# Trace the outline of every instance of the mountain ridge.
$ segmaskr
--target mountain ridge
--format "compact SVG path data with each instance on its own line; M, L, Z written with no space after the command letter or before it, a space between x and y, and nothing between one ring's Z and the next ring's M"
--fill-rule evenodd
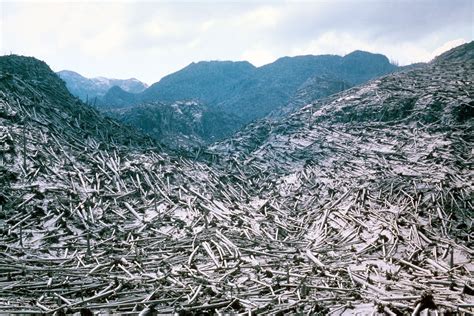
M359 60L362 56L366 59L372 57L377 60L378 65L381 69L372 77L387 73L396 69L384 55L360 51L356 51L342 57L337 55L309 55L289 57L281 57L272 63L257 67L246 61L204 61L192 63L180 70L164 77L159 81L153 84L138 96L137 100L146 101L160 101L160 90L167 89L161 85L170 85L173 80L179 83L200 80L199 76L210 76L209 72L219 73L227 70L228 77L234 77L238 80L245 80L246 82L238 84L246 86L251 85L256 78L258 82L262 80L268 81L281 80L274 76L277 71L284 71L288 74L294 74L294 78L299 77L297 86L314 75L321 75L333 70L330 68L339 67L338 63L343 63L342 68L347 67L348 61L354 59ZM197 99L201 96L185 94L185 95L176 96L171 99L165 96L161 101L172 101L188 99ZM233 97L226 92L223 97L216 97L220 100L214 100L205 96L201 101L205 103L219 102L222 106L223 99ZM357 84L368 79L353 78L352 84ZM262 78L248 77L254 76L256 72L260 72ZM226 78L220 77L211 81L218 81ZM382 58L384 65L379 65ZM199 82L194 82L194 85L199 85ZM226 83L231 85L236 82ZM213 91L216 93L222 93L219 91ZM113 100L109 100L112 106Z
M131 94L116 88L110 90L104 97L101 107L107 113L118 107L129 107L128 113L133 114L133 106L156 102L167 103L196 101L221 114L213 117L217 120L213 124L229 129L223 134L229 135L250 122L270 115L274 117L297 109L312 98L322 98L371 79L398 69L383 55L357 51L345 56L329 55L310 55L278 58L275 62L260 67L256 67L247 62L211 61L192 63L179 71L165 77L139 94ZM205 137L201 142L206 143L221 138L222 134ZM311 94L302 92L309 85L313 86L315 92ZM229 124L228 116L237 118L240 124ZM140 112L144 108L136 108L135 111ZM134 121L136 126L140 127L140 122Z

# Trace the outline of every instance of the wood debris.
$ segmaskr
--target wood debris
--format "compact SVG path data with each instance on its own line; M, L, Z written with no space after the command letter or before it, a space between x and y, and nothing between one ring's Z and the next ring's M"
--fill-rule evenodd
M388 76L306 107L280 122L255 122L253 132L243 132L232 139L202 151L197 161L150 147L151 142L105 118L68 96L59 98L55 93L23 76L0 73L0 248L0 311L8 313L47 313L78 312L85 309L103 313L256 313L276 314L291 313L320 314L362 313L415 314L428 308L465 313L474 312L472 210L473 179L472 164L472 118L457 118L458 104L472 104L473 62L456 60L439 63L411 72ZM405 113L382 114L408 95L398 93L403 86L418 101ZM442 99L446 108L439 120L419 116L417 108L431 105ZM358 111L370 113L370 106L380 119L364 120Z

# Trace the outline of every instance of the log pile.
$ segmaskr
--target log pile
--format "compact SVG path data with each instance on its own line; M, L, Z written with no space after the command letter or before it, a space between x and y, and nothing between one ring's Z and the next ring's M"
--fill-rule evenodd
M460 59L431 65L427 69L392 75L335 96L327 101L309 105L281 122L255 122L253 132L243 131L232 139L209 148L190 159L157 149L155 144L131 130L127 130L68 97L59 100L20 75L0 73L0 311L13 314L38 313L57 314L80 312L162 314L236 313L273 314L301 313L310 314L344 313L416 314L428 309L468 313L474 311L472 211L473 176L472 167L472 118L457 115L461 103L472 107L472 62ZM416 109L433 105L435 98L443 99L442 121L419 115ZM416 100L406 113L391 113L390 109L406 99ZM392 114L368 120L356 111L382 114L385 109ZM411 84L418 84L409 95L399 92Z

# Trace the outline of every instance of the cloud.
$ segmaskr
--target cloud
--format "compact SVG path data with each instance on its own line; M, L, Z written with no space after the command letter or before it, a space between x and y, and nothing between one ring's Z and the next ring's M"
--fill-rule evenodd
M273 62L277 57L269 51L261 47L256 47L250 49L243 52L240 59L249 61L251 63L256 66L260 66Z
M304 48L293 48L291 53L294 55L304 55L311 54L315 55L324 54L333 54L344 55L358 49L361 50L373 51L375 46L362 36L357 36L344 32L327 32L320 35L315 39L310 41Z
M92 36L84 40L82 45L80 49L86 54L91 56L113 54L118 50L122 49L124 43L126 38L124 30L120 28L114 26L110 26L105 29L101 30Z
M17 53L37 55L39 50L42 54L66 53L74 50L89 54L109 54L121 47L127 34L124 23L126 16L124 5L99 4L92 6L76 2L65 5L60 3L18 2L13 10L17 14L7 15L4 22L9 32L1 31L5 38L2 44L7 45ZM107 12L115 18L106 19L103 12ZM8 11L11 4L7 3L4 10Z
M235 18L237 27L242 27L254 29L263 28L268 28L275 27L283 14L280 9L273 7L268 6L264 6L251 11L241 16L238 16Z

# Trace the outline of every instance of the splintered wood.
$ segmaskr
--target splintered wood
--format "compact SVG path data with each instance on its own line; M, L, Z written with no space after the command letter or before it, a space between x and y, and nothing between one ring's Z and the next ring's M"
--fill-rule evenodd
M126 133L80 104L58 104L29 83L18 78L0 79L0 185L0 311L8 313L69 313L87 310L103 313L153 313L328 314L417 314L426 309L471 313L474 309L472 211L473 176L472 167L472 119L447 123L416 121L398 117L390 122L345 120L343 106L367 103L372 93L377 101L395 89L381 88L380 80L341 94L323 104L308 106L279 123L259 122L244 140L239 136L201 152L197 161L150 148L135 135L125 137ZM454 82L458 72L446 70L468 67L469 79L472 83L472 64L439 67L440 82L452 83L445 88L439 85L432 89L452 103L468 85ZM415 72L393 76L393 85L409 85L426 74ZM462 102L473 102L469 95Z

